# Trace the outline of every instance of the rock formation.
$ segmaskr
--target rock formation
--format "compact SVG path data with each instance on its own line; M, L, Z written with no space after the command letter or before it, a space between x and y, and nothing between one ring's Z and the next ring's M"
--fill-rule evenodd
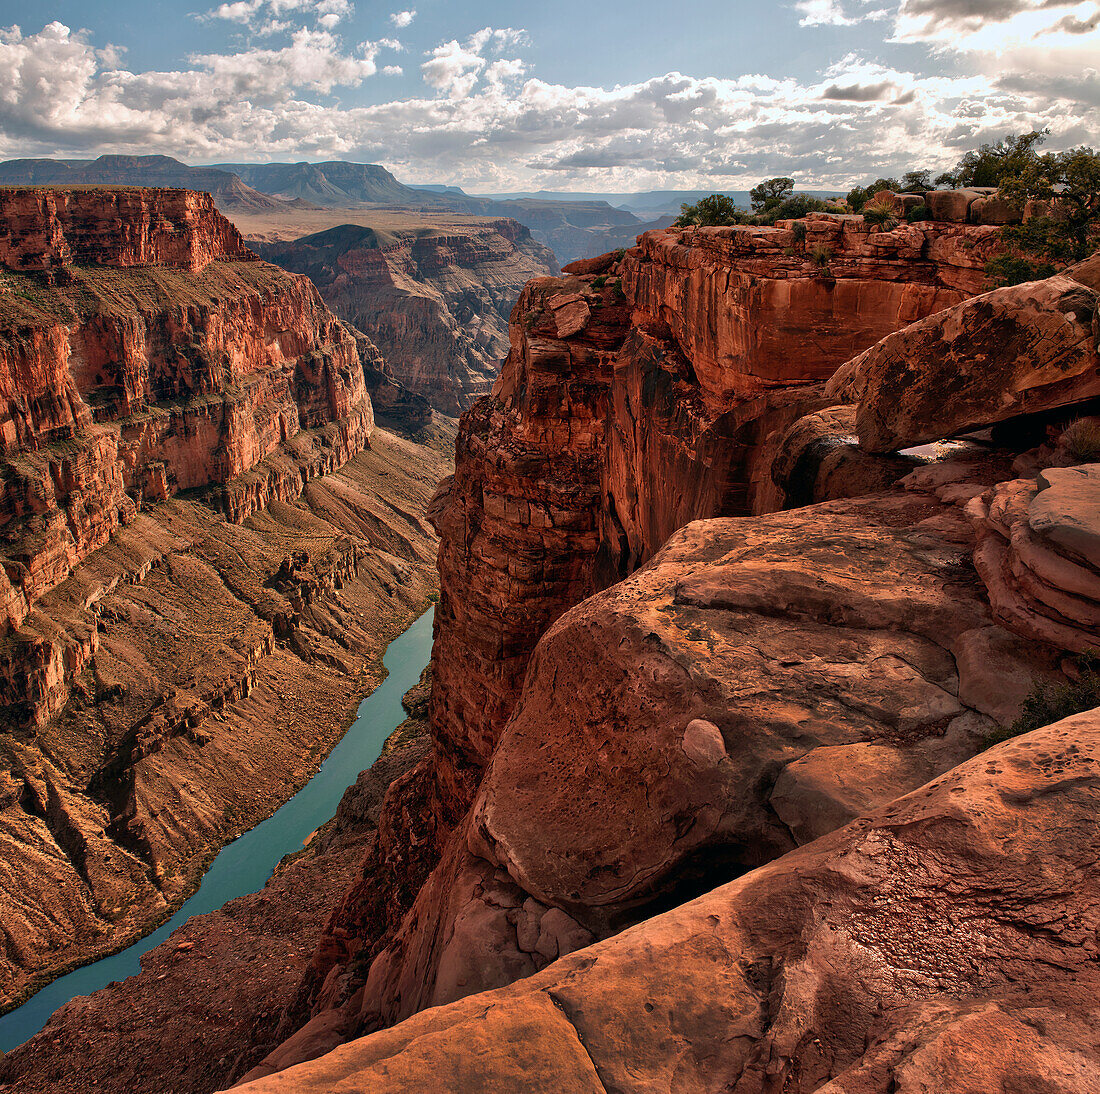
M261 891L236 898L217 911L191 918L171 938L143 956L141 974L91 995L74 999L55 1014L42 1034L0 1059L0 1082L9 1094L71 1094L78 1075L80 1089L94 1089L103 1094L132 1094L136 1091L169 1088L197 1094L219 1088L229 1068L242 1067L263 1048L310 957L312 944L333 904L353 878L358 865L375 838L385 789L423 758L428 748L427 706L428 682L421 682L404 697L410 717L391 736L378 760L346 791L334 818L315 835L301 853L286 857Z
M375 664L383 642L422 609L433 583L434 533L420 514L448 464L448 430L422 427L422 444L380 433L375 450L363 454L374 425L367 383L386 395L387 407L424 426L427 411L396 384L373 345L326 310L310 281L256 260L207 195L178 191L35 189L0 190L3 267L0 271L0 451L3 462L2 602L0 815L5 867L0 883L0 998L8 1003L68 965L112 949L158 920L193 889L204 864L221 843L271 811L310 773L345 727L345 713L377 678Z
M1092 711L1001 745L834 833L612 939L561 960L512 987L429 1010L394 1028L337 1049L322 1058L240 1088L243 1094L309 1094L344 1090L420 1091L428 1074L439 1091L499 1090L574 1091L729 1090L802 1094L902 1094L1010 1090L1083 1094L1097 1090L1100 1055L1094 1020L1097 973L1097 786L1100 782L1100 723Z
M828 407L822 382L862 347L947 308L953 316L984 286L983 264L997 244L991 228L945 225L869 231L860 217L813 216L799 227L650 232L633 251L571 266L564 278L532 281L513 314L511 354L491 395L463 418L454 477L433 506L442 537L433 694L434 770L423 772L418 798L433 814L412 876L434 869L421 893L372 861L335 914L284 1029L316 1017L264 1067L284 1067L327 1022L326 1044L535 972L547 962L766 861L953 767L1014 716L1034 679L1060 679L1059 659L996 625L984 584L968 564L973 536L963 506L1013 474L1010 456L963 445L922 473L923 457L875 457L855 445L855 411ZM773 517L691 524L692 520L772 511L793 504L854 496L878 488L884 494ZM391 859L421 830L404 810L392 820ZM1014 684L990 681L984 660L993 649ZM808 257L822 238L834 247L827 272ZM566 613L586 596L633 572L625 582ZM801 235L806 253L788 254Z
M251 244L262 256L289 270L309 275L332 311L371 337L404 387L426 396L436 409L455 415L490 388L508 347L507 318L525 281L557 270L552 253L532 239L529 231L511 219L389 230L346 224L289 242Z
M10 189L0 192L0 219L5 225L0 276L0 450L5 458L3 597L11 624L19 624L36 601L137 513L145 499L160 500L180 490L218 485L224 510L238 522L273 497L296 498L305 478L337 468L366 445L374 422L355 339L324 306L309 282L255 260L207 195L179 191ZM290 457L240 483L240 477L281 452Z
M1100 1050L1088 1020L1095 977L1096 718L1070 719L973 758L1013 723L1036 684L1065 686L1090 628L1100 574L1091 468L1069 462L1070 444L1034 445L1089 405L1091 372L1072 368L1053 419L1018 404L990 436L983 402L934 429L923 450L863 437L877 391L908 391L898 371L921 365L887 349L912 331L953 332L957 370L996 407L1017 397L995 331L1017 330L1009 349L1045 345L1064 363L1051 332L1092 333L1080 270L1013 296L984 295L984 263L999 245L992 225L935 222L881 230L856 217L818 216L765 228L648 232L636 246L528 283L511 319L511 353L492 391L462 417L454 477L443 483L428 511L441 534L429 754L389 787L372 846L326 924L299 987L277 1022L265 1013L254 1053L225 1071L252 1091L445 1089L722 1090L917 1094L919 1090L1091 1090ZM931 372L943 366L935 338L914 342Z
M860 404L855 425L861 446L871 452L887 452L1018 417L1083 402L1100 394L1100 255L1050 278L985 293L956 308L928 317L893 334L852 359L831 379L826 392L834 401Z

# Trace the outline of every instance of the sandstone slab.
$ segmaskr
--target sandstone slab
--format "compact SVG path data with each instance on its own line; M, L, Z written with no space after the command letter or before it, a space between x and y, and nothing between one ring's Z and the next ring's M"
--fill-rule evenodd
M674 1089L846 1094L1042 1090L1057 1094L1093 1094L1098 1088L1100 1045L1093 1019L1099 980L1096 949L1100 898L1095 871L1100 775L1100 722L1092 711L999 746L840 830L513 986L429 1011L307 1063L240 1088L247 1094L422 1090L427 1079L439 1091L589 1089L637 1092ZM583 1060L574 1050L570 1032L584 1048Z

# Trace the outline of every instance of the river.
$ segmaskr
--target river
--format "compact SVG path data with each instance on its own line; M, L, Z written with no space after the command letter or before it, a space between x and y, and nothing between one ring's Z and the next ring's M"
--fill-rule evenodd
M124 950L80 968L53 981L18 1008L0 1017L0 1051L10 1051L39 1031L57 1008L76 996L85 995L140 972L140 956L164 941L191 917L214 911L235 897L261 890L282 857L301 848L310 835L333 816L345 790L376 760L387 737L406 717L400 699L418 680L431 655L433 610L429 610L389 645L382 660L389 675L360 705L354 722L311 780L273 815L227 845L217 854L196 892L160 928Z

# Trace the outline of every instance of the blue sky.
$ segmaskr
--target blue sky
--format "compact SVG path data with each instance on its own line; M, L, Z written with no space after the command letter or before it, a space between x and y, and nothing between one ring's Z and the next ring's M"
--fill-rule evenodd
M1049 126L1052 146L1100 142L1100 0L793 0L769 4L711 0L618 3L407 0L401 4L331 0L198 0L191 12L168 0L0 0L0 89L0 156L93 155L103 152L164 152L192 162L344 158L383 162L405 180L452 182L475 192L519 187L618 191L663 187L745 188L767 174L791 174L803 185L831 186L910 166L947 167L968 147L1006 132Z

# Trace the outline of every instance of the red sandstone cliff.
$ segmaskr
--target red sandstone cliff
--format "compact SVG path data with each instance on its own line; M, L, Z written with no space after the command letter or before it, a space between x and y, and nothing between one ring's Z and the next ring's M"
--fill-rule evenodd
M564 278L532 281L511 316L511 352L491 395L466 412L460 432L455 476L437 499L434 517L442 535L432 711L435 756L395 798L376 853L334 917L284 1029L289 1032L313 1011L334 1040L527 973L554 957L639 918L713 868L736 872L784 851L793 837L765 803L699 822L700 801L655 803L654 831L641 824L628 786L650 762L663 770L680 748L648 759L616 751L619 723L645 725L677 695L677 717L704 724L697 750L728 729L716 713L740 693L736 672L723 693L715 668L699 669L697 641L713 642L703 619L684 621L652 668L654 696L641 683L668 627L660 615L663 594L628 591L650 606L619 629L583 615L562 641L560 660L529 667L531 652L565 610L643 565L675 530L698 518L770 512L785 504L771 474L783 435L803 416L826 405L822 383L846 360L900 327L960 303L982 287L984 262L996 244L993 229L942 224L880 233L854 218L815 216L805 223L804 245L789 224L773 229L707 229L648 233L626 254L576 264ZM959 635L990 625L986 596L973 576L958 587L952 609L935 606L965 552L966 522L933 498L852 511L840 554L865 550L859 527L876 528L866 542L899 536L899 547L924 518L940 520L928 557L892 556L889 581L911 581L921 607L901 602L878 626L913 633L853 658L919 663L929 709L904 730L928 739L929 756L892 785L907 787L969 753L990 715L962 700L946 666ZM527 853L512 823L554 833L556 808L533 800L507 807L504 827L489 820L492 796L505 786L511 800L527 782L524 766L543 790L567 769L578 779L561 797L588 802L593 839L620 823L637 832L645 870L626 852L613 864L579 843L578 819L557 846ZM767 527L747 584L830 541L837 516ZM763 592L731 630L761 627L759 674L781 645L852 643L851 634L769 636ZM818 684L794 671L752 718L766 724L808 703ZM898 714L882 711L869 722L807 738L805 746L893 740ZM756 770L733 775L727 791L702 787L703 798L744 795L746 785L771 786L778 757L763 750ZM873 569L846 577L820 610L826 623L852 593ZM573 863L558 881L537 880L527 867L563 857ZM935 739L947 714L960 719L955 744L934 760ZM547 737L574 729L596 736L557 748ZM974 473L987 483L1010 472L1004 459ZM679 564L670 568L667 611L676 612ZM592 897L581 877L587 871L613 896ZM809 257L819 244L830 247L827 269ZM945 611L957 615L958 627L936 633ZM695 672L712 682L689 700ZM532 740L519 728L527 718L538 723ZM883 464L894 479L912 464ZM589 650L580 636L607 631ZM851 481L836 497L868 489ZM530 699L517 706L526 674ZM416 886L439 859L418 898ZM590 779L608 783L593 796Z
M3 647L0 657L0 816L6 868L0 883L0 1000L8 1001L68 964L108 950L149 925L187 894L211 851L285 799L339 736L347 709L371 684L382 641L422 609L433 583L434 534L420 513L449 463L447 432L430 426L430 409L399 387L374 345L327 310L310 281L257 260L206 195L163 189L0 189L0 563ZM422 445L381 433L378 450L364 453L375 424L368 386L397 420L421 427Z
M374 421L355 339L324 306L310 283L255 260L207 195L178 191L0 190L0 221L7 229L3 256L8 272L0 274L0 449L8 462L2 504L8 621L18 624L39 596L64 578L75 563L103 544L118 525L132 520L146 498L160 500L179 490L227 484L271 456L303 430L320 430L314 450L290 482L269 476L264 486L226 499L226 511L238 521L273 496L295 496L305 476L337 468L366 444ZM48 276L21 272L50 267Z
M527 280L558 271L552 252L532 239L529 230L508 219L469 221L453 225L379 228L348 224L289 242L251 244L264 257L293 272L309 274L332 311L367 334L383 353L398 380L408 388L426 396L437 409L455 415L488 390L508 349L508 315Z

